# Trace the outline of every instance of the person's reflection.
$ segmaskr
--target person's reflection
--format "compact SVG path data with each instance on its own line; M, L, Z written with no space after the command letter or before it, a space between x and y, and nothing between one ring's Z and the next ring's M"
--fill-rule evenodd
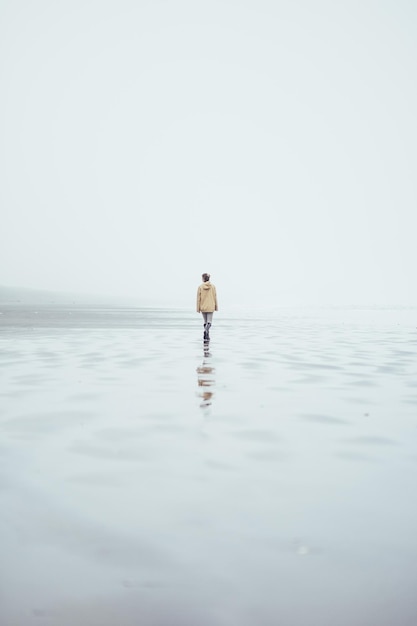
M204 339L203 343L203 347L204 355L205 357L210 356L209 348L210 344L210 339Z
M212 403L212 400L214 393L212 389L211 389L214 385L214 374L215 370L206 359L204 359L202 365L197 368L198 378L198 385L201 389L198 394L202 401L199 406L203 408L209 407Z

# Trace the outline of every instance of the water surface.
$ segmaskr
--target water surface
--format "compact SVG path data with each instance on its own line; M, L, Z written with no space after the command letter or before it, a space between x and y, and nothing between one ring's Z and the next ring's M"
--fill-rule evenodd
M0 623L12 626L40 625L63 626L197 625L369 626L414 625L417 621L416 583L417 471L417 311L412 309L281 309L244 314L219 312L214 320L209 348L202 345L203 321L194 313L180 310L1 306L0 415L1 591Z

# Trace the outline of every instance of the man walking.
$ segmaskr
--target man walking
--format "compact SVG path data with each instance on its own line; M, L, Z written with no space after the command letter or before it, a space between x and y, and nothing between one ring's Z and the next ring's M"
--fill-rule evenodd
M204 322L204 340L207 341L210 339L209 335L209 331L212 324L213 312L218 310L217 295L215 286L210 281L210 275L205 272L202 276L203 283L198 287L197 296L197 312L202 313Z

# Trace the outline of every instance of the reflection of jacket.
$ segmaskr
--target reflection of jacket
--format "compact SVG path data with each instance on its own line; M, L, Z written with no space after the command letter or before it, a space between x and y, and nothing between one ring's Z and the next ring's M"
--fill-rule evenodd
M197 296L197 312L203 312L205 313L217 311L218 309L216 290L215 286L208 281L203 283L198 287Z

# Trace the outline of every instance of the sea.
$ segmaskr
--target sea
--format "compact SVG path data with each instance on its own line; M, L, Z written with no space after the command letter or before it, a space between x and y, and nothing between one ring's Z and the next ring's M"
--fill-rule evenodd
M286 307L248 311L220 311L215 314L209 343L203 341L202 317L189 310L161 308L8 304L0 305L0 622L2 626L411 626L417 625L417 313L416 307Z

